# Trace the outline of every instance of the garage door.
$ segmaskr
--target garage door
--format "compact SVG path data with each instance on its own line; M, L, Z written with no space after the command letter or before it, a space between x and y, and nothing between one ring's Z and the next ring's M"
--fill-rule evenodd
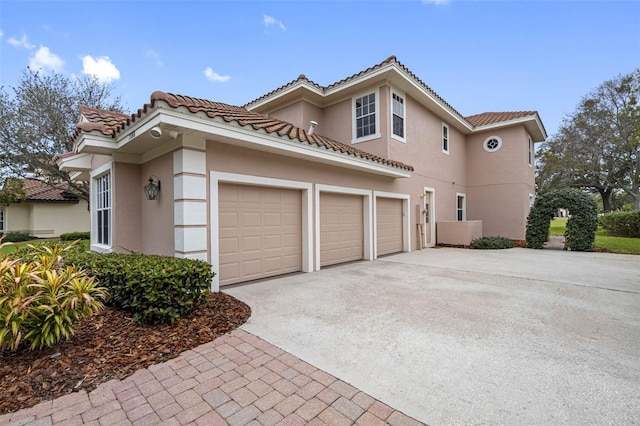
M298 271L302 269L302 237L301 192L296 190L228 184L219 184L219 228L220 284L224 285Z
M324 266L356 260L363 259L363 200L361 196L321 192L320 197L320 264Z
M399 252L403 251L403 202L401 199L381 198L376 198L376 215L377 256Z

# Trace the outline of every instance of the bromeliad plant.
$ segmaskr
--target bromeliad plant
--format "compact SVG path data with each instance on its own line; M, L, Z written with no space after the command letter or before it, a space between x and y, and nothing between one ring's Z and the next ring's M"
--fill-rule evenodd
M56 246L52 247L41 247L29 246L32 256L25 258L6 255L0 258L0 349L8 348L13 351L17 350L21 344L29 345L30 350L51 346L74 334L74 325L80 320L101 310L106 296L106 289L97 286L96 282L85 271L74 266L63 265L63 256L69 247ZM0 248L6 245L0 240Z

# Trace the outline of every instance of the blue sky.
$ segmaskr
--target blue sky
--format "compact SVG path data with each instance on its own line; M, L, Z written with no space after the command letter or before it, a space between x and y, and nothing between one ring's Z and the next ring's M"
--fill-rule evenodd
M130 113L143 106L155 89L241 105L303 75L322 85L328 85L394 55L464 116L487 111L538 110L549 134L555 133L564 115L572 112L582 96L604 81L640 67L640 1L485 1L481 0L349 1L107 1L24 1L2 0L0 7L0 84L6 87L16 85L27 66L62 72L68 75L92 74L114 83Z

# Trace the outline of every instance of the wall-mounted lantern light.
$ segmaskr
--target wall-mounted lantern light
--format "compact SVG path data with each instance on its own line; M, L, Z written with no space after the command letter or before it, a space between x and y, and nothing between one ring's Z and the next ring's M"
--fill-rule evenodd
M148 184L144 186L144 192L148 200L157 200L161 187L161 183L157 177L153 175L151 175L148 180Z

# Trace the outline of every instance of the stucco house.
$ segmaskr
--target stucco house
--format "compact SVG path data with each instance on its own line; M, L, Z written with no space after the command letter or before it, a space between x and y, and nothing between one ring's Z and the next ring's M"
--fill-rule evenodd
M469 242L473 236L503 236L523 241L527 215L534 196L534 144L546 140L545 130L537 111L489 112L464 117L394 57L325 87L302 76L240 107L163 92L154 92L149 102L131 116L83 107L75 134L75 154L58 162L63 170L90 173L92 185L91 222L93 251L129 250L202 259L211 263L217 275L213 287L297 271L312 272L333 264L433 246L437 243ZM142 189L149 182L158 195L149 200Z
M0 232L4 233L15 232L23 232L38 238L48 238L59 237L62 233L77 232L86 232L90 230L90 216L87 202L80 199L77 195L65 190L63 186L53 187L37 179L25 178L23 182L23 188L26 196L23 201L5 206L0 206Z

